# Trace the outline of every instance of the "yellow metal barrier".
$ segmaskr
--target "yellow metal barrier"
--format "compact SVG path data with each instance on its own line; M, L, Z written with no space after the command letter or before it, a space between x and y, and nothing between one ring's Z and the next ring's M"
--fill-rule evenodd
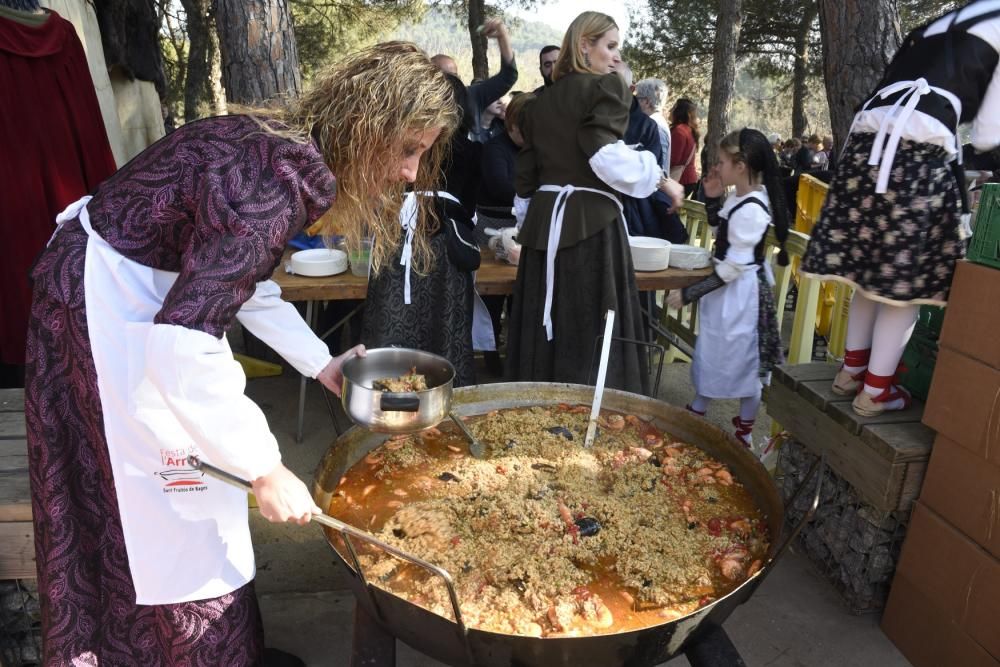
M822 286L817 304L816 334L826 338L831 355L835 357L843 357L843 341L846 335L846 319L838 315L849 303L852 290L847 286L832 282L826 282ZM819 218L828 189L825 183L807 174L802 174L799 180L796 199L796 211L793 229L808 236ZM796 284L799 284L799 258L794 258L792 264Z

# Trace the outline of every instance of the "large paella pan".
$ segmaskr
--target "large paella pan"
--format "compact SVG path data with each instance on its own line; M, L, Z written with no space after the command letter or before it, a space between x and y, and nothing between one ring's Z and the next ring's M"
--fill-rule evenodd
M677 654L707 625L720 624L735 607L749 597L772 566L790 536L783 535L784 512L774 483L755 457L728 434L685 411L649 398L608 390L603 403L609 414L630 417L660 457L664 446L656 441L656 433L701 453L704 461L715 462L700 471L723 483L728 474L753 502L754 514L747 514L748 525L738 528L740 544L750 545L750 525L760 553L727 562L730 552L715 555L724 572L727 565L734 569L731 585L694 603L669 605L662 597L635 602L633 607L662 608L661 613L631 613L632 623L599 623L603 630L588 632L550 614L539 621L545 628L497 630L505 626L487 623L475 611L468 586L432 563L436 560L453 564L442 551L424 551L437 557L424 560L410 552L417 544L405 541L405 530L391 528L394 514L403 512L413 496L405 481L393 489L397 496L389 512L377 520L373 514L357 528L382 534L378 541L328 529L327 535L338 561L345 566L359 603L390 632L418 650L453 665L653 665ZM536 420L551 414L572 413L572 406L589 403L594 388L584 386L535 383L510 383L461 388L454 393L453 411L477 426L479 434L486 433L481 423L500 414L528 414ZM317 504L355 525L344 501L344 477L368 471L389 451L403 450L400 439L355 428L338 438L318 466L313 484ZM406 594L389 583L406 569L384 565L394 558L378 551L389 551L410 563L441 592L436 602ZM565 513L568 550L587 531L593 532L592 517ZM511 458L492 443L490 458L474 463L505 468ZM468 452L451 444L452 469L468 474L463 465ZM646 461L653 453L643 447L625 447L626 454ZM557 557L543 553L524 553L523 559L555 563ZM440 477L457 488L461 476L446 472ZM640 527L634 536L637 543L649 538ZM624 600L636 596L636 589L623 590ZM581 445L566 438L565 447L578 449ZM686 515L693 531L699 520ZM604 422L609 435L616 422ZM615 615L619 615L621 600L616 598ZM454 575L467 574L459 564ZM413 516L427 514L422 506ZM589 595L590 586L577 589Z

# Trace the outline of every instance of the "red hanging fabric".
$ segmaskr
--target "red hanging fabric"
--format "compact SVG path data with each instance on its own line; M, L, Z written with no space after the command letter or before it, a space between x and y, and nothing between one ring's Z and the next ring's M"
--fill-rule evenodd
M31 297L28 275L30 267L55 229L55 217L64 207L88 193L117 170L84 51L72 24L50 10L46 22L32 27L0 15L0 199L0 241L4 248L4 261L0 262L0 363L24 364L25 336Z

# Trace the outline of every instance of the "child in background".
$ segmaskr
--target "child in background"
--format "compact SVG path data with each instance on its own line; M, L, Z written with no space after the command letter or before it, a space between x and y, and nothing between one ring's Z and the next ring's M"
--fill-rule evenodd
M762 385L769 382L771 369L782 360L773 289L773 278L765 259L765 239L769 224L773 221L780 246L779 263L784 266L789 262L784 246L788 231L788 215L784 200L777 160L768 139L757 130L745 129L725 136L719 146L719 160L703 181L709 222L717 230L714 252L714 273L696 284L668 293L667 304L676 309L699 299L699 330L691 372L696 395L687 409L704 416L711 399L740 399L740 414L732 419L736 434L749 448L752 444L751 434L761 400ZM736 190L720 207L721 198L728 185Z

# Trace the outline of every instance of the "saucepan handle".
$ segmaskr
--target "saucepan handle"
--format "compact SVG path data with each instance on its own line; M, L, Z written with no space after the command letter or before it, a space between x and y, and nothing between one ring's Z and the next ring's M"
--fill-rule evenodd
M414 393L383 393L380 398L380 409L383 411L408 412L417 412L420 408L420 397Z

